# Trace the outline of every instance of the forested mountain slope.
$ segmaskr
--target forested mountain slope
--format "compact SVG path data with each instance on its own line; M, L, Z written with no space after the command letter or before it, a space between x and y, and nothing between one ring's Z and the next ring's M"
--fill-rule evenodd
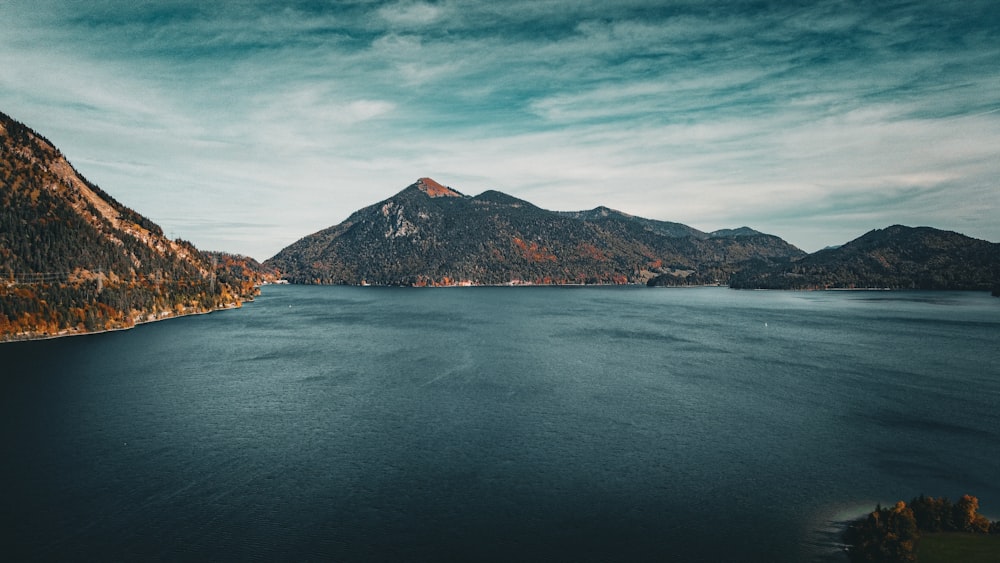
M732 277L731 286L737 288L797 289L856 288L990 290L1000 281L1000 244L976 239L954 232L925 227L910 227L895 225L884 229L876 229L840 247L825 249L784 265L760 264L744 269Z
M787 259L805 254L777 237L739 229L736 235L711 235L677 223L648 220L604 208L578 212L552 212L493 189L473 197L444 186L428 178L422 178L392 197L356 212L340 224L300 239L266 262L294 283L345 284L426 285L535 283L542 284L594 283L599 284L645 283L655 277L666 285L727 283L729 275L749 260Z
M159 318L236 306L256 293L257 277L246 258L202 253L187 241L166 239L161 228L135 211L128 208L82 177L50 142L26 126L0 112L0 326L0 340L121 328Z

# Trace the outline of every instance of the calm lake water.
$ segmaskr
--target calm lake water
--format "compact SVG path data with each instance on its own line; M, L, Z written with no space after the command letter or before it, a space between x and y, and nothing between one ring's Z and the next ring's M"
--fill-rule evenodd
M36 560L636 561L837 561L837 523L884 503L920 495L978 495L987 517L1000 518L1000 300L983 293L909 292L741 292L724 289L522 288L412 289L270 286L257 301L239 310L149 324L130 331L0 346L4 558Z

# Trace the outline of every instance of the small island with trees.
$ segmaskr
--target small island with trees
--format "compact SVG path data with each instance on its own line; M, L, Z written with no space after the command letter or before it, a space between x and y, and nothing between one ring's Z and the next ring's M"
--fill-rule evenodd
M922 495L908 502L899 501L892 507L877 506L875 510L864 517L850 522L843 536L850 562L909 562L932 563L941 561L990 562L1000 561L1000 521L991 521L979 513L979 501L975 496L965 495L955 503L944 497L933 498Z

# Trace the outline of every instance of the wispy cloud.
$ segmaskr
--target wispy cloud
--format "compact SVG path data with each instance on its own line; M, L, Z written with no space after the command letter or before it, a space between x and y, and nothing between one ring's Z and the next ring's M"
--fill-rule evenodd
M444 9L440 6L424 2L408 1L401 1L382 7L377 10L378 15L392 27L405 28L424 28L436 23L441 19Z
M991 0L955 4L903 0L860 6L831 1L763 7L748 3L626 0L614 3L572 1L483 3L470 0L242 3L158 2L153 6L110 0L80 4L0 2L0 93L4 110L51 137L84 173L122 200L204 247L229 249L265 258L299 237L344 219L353 210L388 196L420 176L430 175L467 193L495 187L555 210L606 205L646 217L682 221L704 229L752 224L810 250L895 222L930 224L1000 241L997 148L1000 144L1000 11ZM212 221L242 225L222 232Z

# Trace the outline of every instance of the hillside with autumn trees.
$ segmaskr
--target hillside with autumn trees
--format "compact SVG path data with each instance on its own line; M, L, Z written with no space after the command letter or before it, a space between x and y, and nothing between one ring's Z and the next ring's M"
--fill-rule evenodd
M727 285L735 289L864 289L868 288L991 291L1000 297L1000 244L930 227L893 226L874 230L846 244L807 254L780 238L745 227L705 232L683 224L642 218L604 207L574 212L550 211L493 189L471 197L428 178L421 178L394 196L354 212L343 222L300 239L265 262L291 283L412 286L556 284L643 284L655 286Z
M256 294L265 274L253 259L220 253L204 253L187 241L167 239L158 225L122 204L80 175L48 140L25 125L0 112L0 312L0 341L118 329L167 317L237 307Z
M293 283L320 284L435 286L440 285L559 284L627 284L684 285L723 284L749 261L789 260L806 254L778 237L745 228L706 233L681 224L644 219L603 207L581 212L553 212L493 189L471 197L428 178L421 178L396 195L355 212L342 223L300 239L265 262Z

